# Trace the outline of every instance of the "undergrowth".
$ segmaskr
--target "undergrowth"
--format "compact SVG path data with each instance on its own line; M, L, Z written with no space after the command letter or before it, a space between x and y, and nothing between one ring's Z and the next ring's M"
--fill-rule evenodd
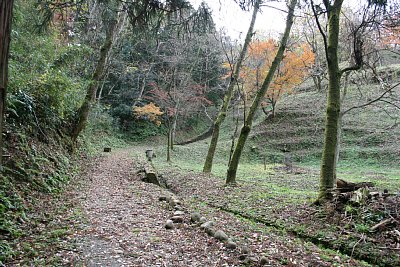
M68 185L71 179L79 173L80 167L86 159L98 155L106 147L119 148L128 145L121 134L115 130L112 119L105 113L101 112L92 114L89 125L79 140L79 149L75 154L71 154L69 150L71 146L67 135L61 135L54 131L38 132L32 130L32 125L18 126L7 124L7 135L5 136L6 156L0 183L0 265L17 260L28 263L33 258L39 259L42 249L51 249L44 241L56 244L60 241L68 230L68 226L61 227L51 222L62 207L41 207L45 204L44 200L52 201L57 199ZM58 259L54 258L52 263L40 260L33 265L39 266L57 264ZM46 226L40 231L31 231L44 222ZM54 205L60 205L56 201ZM43 136L39 135L45 135L45 142Z

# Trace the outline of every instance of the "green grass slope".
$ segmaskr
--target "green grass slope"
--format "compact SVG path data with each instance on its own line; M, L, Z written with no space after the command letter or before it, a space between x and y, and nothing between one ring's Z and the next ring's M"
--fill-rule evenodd
M326 97L324 92L320 93L313 91L297 93L287 97L281 101L277 115L274 119L261 122L253 129L251 139L253 143L262 153L279 155L281 150L287 149L295 162L311 165L318 165L322 153L324 126L324 113ZM383 102L379 102L373 105L351 111L344 116L343 122L339 169L350 165L389 166L396 167L400 159L400 126L398 122L400 118L400 110L391 104ZM362 93L355 87L350 87L342 108L343 110L360 105L382 93L377 85L364 86ZM397 88L390 97L398 98L400 93Z

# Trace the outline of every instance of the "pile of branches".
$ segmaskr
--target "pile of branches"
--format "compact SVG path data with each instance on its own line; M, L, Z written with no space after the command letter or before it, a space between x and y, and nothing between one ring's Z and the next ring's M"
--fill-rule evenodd
M386 189L381 192L373 190L374 184L370 182L354 183L338 179L336 188L331 190L332 201L330 202L333 206L336 214L340 221L346 224L358 224L368 225L368 229L365 229L366 233L370 240L374 243L384 244L380 249L391 250L400 250L400 231L398 230L400 226L400 192L391 193Z

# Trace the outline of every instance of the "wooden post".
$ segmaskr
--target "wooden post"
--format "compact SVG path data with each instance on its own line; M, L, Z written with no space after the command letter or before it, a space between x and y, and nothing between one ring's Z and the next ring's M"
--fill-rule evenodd
M153 150L149 149L147 151L146 149L145 155L146 153L146 157L148 161L152 161L153 155Z
M268 169L266 167L266 158L264 155L263 158L264 170Z

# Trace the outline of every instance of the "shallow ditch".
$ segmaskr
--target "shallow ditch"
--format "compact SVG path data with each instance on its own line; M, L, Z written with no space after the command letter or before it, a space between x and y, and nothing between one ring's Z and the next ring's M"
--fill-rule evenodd
M363 249L354 249L358 245L357 241L352 247L344 243L344 240L335 242L324 239L320 237L309 235L299 230L276 223L276 222L259 218L253 216L239 211L216 205L211 203L207 203L208 206L226 212L228 212L244 219L246 219L256 223L260 223L265 225L265 226L274 228L278 230L283 230L297 238L314 244L325 249L330 249L339 251L339 252L357 260L364 261L371 265L378 266L386 266L391 267L400 266L400 258L398 257L394 262L392 258L385 258L369 251L363 251Z

